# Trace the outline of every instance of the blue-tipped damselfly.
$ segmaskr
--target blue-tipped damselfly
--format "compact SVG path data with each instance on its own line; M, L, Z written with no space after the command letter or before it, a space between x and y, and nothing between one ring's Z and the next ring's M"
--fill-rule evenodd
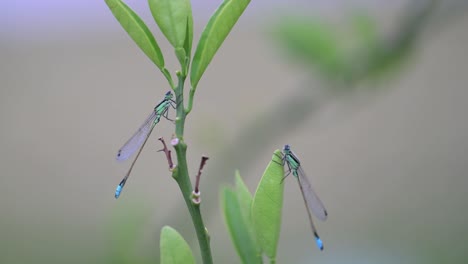
M283 165L286 164L289 169L285 177L292 173L292 174L297 180L305 203L311 227L316 241L317 247L321 250L323 250L323 243L318 234L312 219L312 213L319 219L323 221L326 220L328 214L323 204L312 188L310 183L302 168L301 164L298 158L291 149L289 145L285 145L283 149Z
M168 117L168 112L170 105L175 109L172 91L168 91L165 95L164 99L159 102L154 108L154 109L145 121L141 126L127 142L119 150L116 157L117 161L123 161L128 159L138 148L138 151L129 169L126 174L117 187L115 193L115 198L119 197L125 184L128 179L133 168L144 146L156 124L160 121L161 117L165 117L165 118L170 120Z

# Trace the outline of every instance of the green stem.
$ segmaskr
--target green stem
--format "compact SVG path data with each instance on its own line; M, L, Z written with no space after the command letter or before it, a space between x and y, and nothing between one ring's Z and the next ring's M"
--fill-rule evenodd
M180 72L177 72L178 81L178 85L175 90L176 100L177 109L176 110L177 114L176 119L176 137L180 139L178 140L183 140L184 129L185 125L186 112L184 110L184 95L183 90L184 86L185 78Z
M202 258L204 264L213 264L212 258L208 233L206 231L201 214L199 204L192 203L192 184L189 176L187 164L186 153L187 146L183 139L184 127L186 115L186 112L184 108L183 95L183 90L185 79L182 73L177 73L178 79L178 85L175 92L176 94L177 114L176 121L176 136L179 140L178 144L174 146L177 157L177 167L174 171L173 176L178 184L190 213L196 232L199 244Z

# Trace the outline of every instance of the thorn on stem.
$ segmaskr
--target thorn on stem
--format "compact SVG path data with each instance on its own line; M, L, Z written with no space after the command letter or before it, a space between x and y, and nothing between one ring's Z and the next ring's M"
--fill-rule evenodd
M206 162L209 158L206 156L202 156L200 165L196 178L196 182L194 190L195 193L199 193L199 184L202 171L204 166L205 166Z
M164 148L158 151L163 151L165 153L168 163L169 167L169 171L172 171L175 167L172 160L171 152L167 147L163 138L161 136L159 139L162 143Z
M200 179L203 168L205 166L206 162L209 158L205 156L202 156L200 166L196 177L196 181L194 190L192 193L192 202L197 205L198 205L201 203L199 187Z

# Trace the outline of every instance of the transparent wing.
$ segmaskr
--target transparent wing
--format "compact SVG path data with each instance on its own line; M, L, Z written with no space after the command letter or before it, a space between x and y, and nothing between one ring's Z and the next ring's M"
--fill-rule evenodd
M119 162L127 159L142 145L151 129L152 126L158 116L156 112L153 110L146 120L142 125L128 141L124 144L122 148L120 148L117 154L116 158Z
M119 198L120 195L126 182L128 179L134 166L146 143L151 133L155 126L159 121L159 116L156 116L157 119L150 125L149 132L147 133L145 138L141 144L135 158L134 159L127 173L117 187L115 193L115 198Z
M304 199L309 211L312 211L317 218L323 221L326 220L327 216L327 212L323 204L314 191L303 170L301 166L299 166L297 171L298 173L298 179Z
M306 205L307 212L309 219L310 225L312 229L316 244L319 249L322 250L324 249L323 243L320 237L319 236L314 224L313 221L311 213L311 208L308 196L308 190L306 185L300 180L304 180L305 177L297 177L298 182L304 201ZM326 212L325 215L326 217Z

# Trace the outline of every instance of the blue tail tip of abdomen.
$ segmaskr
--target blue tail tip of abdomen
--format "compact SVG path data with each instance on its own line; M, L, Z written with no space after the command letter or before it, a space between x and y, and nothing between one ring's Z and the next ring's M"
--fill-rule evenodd
M323 250L324 249L322 240L318 237L315 238L317 246L320 250Z
M120 185L118 185L115 192L115 197L116 199L119 198L120 195L122 190L122 186Z

